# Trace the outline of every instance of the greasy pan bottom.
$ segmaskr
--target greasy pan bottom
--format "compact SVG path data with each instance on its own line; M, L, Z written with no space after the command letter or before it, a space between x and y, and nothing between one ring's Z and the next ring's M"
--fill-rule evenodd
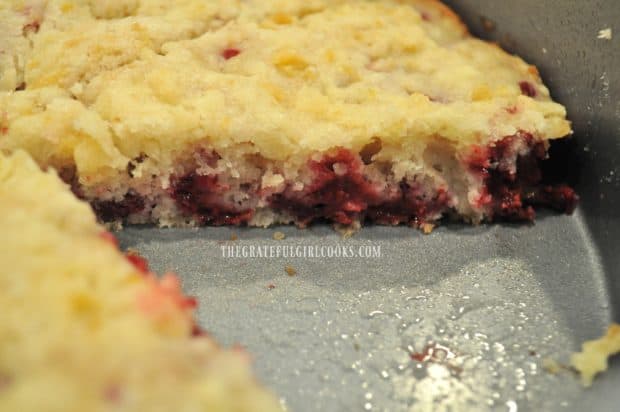
M423 410L468 410L485 406L509 410L580 410L580 403L595 399L620 377L618 370L604 376L592 390L582 390L572 372L564 371L554 376L543 369L544 358L565 362L583 339L599 334L612 319L602 264L579 212L573 216L541 215L535 225L445 226L426 236L410 228L369 227L347 240L327 226L317 226L305 231L291 227L277 228L288 236L280 241L272 239L273 230L214 228L162 230L151 228L129 228L120 233L121 245L139 250L158 272L173 270L182 276L187 293L198 297L201 307L199 319L222 344L242 343L254 357L258 376L284 399L292 411L390 410L397 411L414 407ZM233 245L315 246L381 246L380 259L224 258L221 247ZM298 274L289 277L284 268L290 265Z

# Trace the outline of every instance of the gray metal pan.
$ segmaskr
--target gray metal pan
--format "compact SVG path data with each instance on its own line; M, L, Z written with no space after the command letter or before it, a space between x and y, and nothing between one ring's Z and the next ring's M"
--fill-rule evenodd
M200 298L200 322L225 345L241 343L252 353L259 378L276 392L292 411L506 410L597 411L620 410L620 367L617 363L588 390L584 390L569 370L551 374L543 368L547 357L564 363L582 341L599 335L620 312L620 168L620 7L616 0L578 1L559 0L498 2L491 0L455 0L449 3L462 15L476 34L496 41L537 65L555 97L568 107L576 138L553 149L568 165L582 201L573 217L541 213L535 225L500 225L473 227L447 225L426 236L408 228L369 227L347 240L328 227L316 226L304 231L289 227L277 228L288 236L280 241L272 239L273 230L215 228L165 230L130 227L119 234L123 246L136 248L150 259L156 271L174 270L183 277L186 291ZM224 258L221 246L316 246L380 248L381 255L368 258ZM618 35L610 40L598 39L598 31L609 27ZM296 269L296 276L287 276L286 266Z

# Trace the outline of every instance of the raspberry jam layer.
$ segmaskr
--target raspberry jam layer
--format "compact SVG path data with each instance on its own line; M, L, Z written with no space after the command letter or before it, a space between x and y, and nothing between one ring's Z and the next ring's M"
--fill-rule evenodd
M403 223L415 225L434 220L433 216L441 215L448 208L449 198L444 189L433 195L428 195L420 185L403 182L397 187L381 190L377 184L369 181L363 172L364 164L359 155L343 148L339 148L318 161L309 161L309 167L313 175L313 181L300 192L288 187L284 192L273 196L270 200L271 207L275 210L284 212L295 217L298 224L304 225L317 220L325 220L347 225L357 221L367 220L382 224L389 224L393 225Z
M250 223L255 214L257 205L267 206L277 213L290 217L301 227L317 221L325 221L347 225L366 221L389 225L406 224L418 227L427 223L433 223L447 215L454 215L456 210L473 209L474 216L480 216L487 220L533 221L536 214L534 208L538 206L551 208L566 213L571 213L577 205L578 197L572 189L564 184L552 184L543 179L541 167L547 155L547 143L534 138L531 134L521 132L502 139L490 145L473 147L461 162L463 174L474 178L467 180L470 193L477 192L475 200L455 195L455 188L464 183L459 181L439 183L423 174L399 182L389 181L389 174L381 177L369 156L341 148L332 149L320 158L312 158L307 162L308 181L300 190L296 182L287 182L283 191L276 193L260 190L260 179L241 184L231 177L215 174L203 175L195 171L173 177L169 193L181 213L202 225L244 225ZM101 220L107 222L124 220L133 215L144 213L147 200L131 190L119 201L92 200L91 204ZM71 184L76 195L81 196L81 189L74 174L69 171L62 178ZM204 152L204 161L213 169L220 155Z
M544 182L541 170L541 162L547 157L547 149L544 142L534 139L532 134L522 132L512 136L506 137L490 146L484 147L476 147L469 156L466 161L471 173L482 180L482 190L476 205L485 209L489 220L533 221L536 215L534 206L546 207L568 214L572 213L576 207L579 198L573 189L564 184L548 184Z
M109 222L122 221L126 219L131 215L141 213L145 208L145 199L134 191L130 189L121 200L92 200L90 203L94 211L100 220L105 223ZM58 175L64 182L70 186L71 190L77 198L84 200L88 200L85 195L79 182L75 167L66 167L58 171Z
M196 219L201 225L238 225L245 224L253 217L254 211L251 209L237 209L225 204L222 200L230 188L226 185L219 182L218 176L214 175L201 175L194 172L173 180L172 191L172 196L180 210Z
M130 190L121 201L104 201L96 200L90 203L98 217L104 222L111 222L120 220L124 220L131 215L139 213L143 211L145 207L145 202L143 197Z

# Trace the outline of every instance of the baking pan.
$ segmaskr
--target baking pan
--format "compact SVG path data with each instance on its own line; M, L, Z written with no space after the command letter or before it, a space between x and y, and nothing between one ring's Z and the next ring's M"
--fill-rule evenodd
M582 389L572 372L562 369L554 375L545 369L549 358L564 363L584 340L599 336L620 313L620 229L618 225L620 192L620 48L620 7L615 0L588 1L562 0L497 2L492 0L457 0L448 3L462 15L475 34L498 42L538 66L554 97L567 106L575 131L574 138L553 146L551 154L559 160L551 169L566 171L562 177L574 183L583 200L572 217L541 212L535 225L483 225L475 228L447 223L428 236L409 228L368 227L347 240L329 227L317 225L305 231L290 227L267 229L213 228L187 229L160 229L131 226L118 234L124 247L136 248L148 258L157 271L175 270L184 280L185 290L200 299L199 321L226 346L240 343L252 353L258 378L278 394L288 409L299 411L505 410L510 411L611 411L620 409L620 365L616 364L589 389ZM344 249L367 253L362 257L229 257L244 247L267 248ZM599 39L599 31L610 27L619 38ZM286 239L273 240L276 230L286 234Z

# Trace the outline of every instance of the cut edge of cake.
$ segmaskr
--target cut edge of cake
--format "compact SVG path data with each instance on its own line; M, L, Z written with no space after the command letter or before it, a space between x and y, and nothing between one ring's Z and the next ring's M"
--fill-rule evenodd
M149 1L137 8L98 9L79 3L64 11L51 4L17 13L6 7L4 23L12 36L6 47L17 56L4 66L4 92L0 93L0 151L27 150L43 168L54 167L79 197L90 202L100 219L117 227L122 223L155 223L161 226L228 225L266 226L291 222L303 227L316 220L350 226L368 222L429 227L446 218L475 223L498 220L533 221L535 206L547 206L570 214L579 198L568 186L543 184L538 163L546 158L550 141L572 133L564 108L552 100L535 67L489 43L471 37L458 16L437 0L364 2L344 1L289 2L286 10L271 10L275 3L250 1L239 7L213 1L213 9L147 10ZM52 46L61 42L75 44L75 54Z

